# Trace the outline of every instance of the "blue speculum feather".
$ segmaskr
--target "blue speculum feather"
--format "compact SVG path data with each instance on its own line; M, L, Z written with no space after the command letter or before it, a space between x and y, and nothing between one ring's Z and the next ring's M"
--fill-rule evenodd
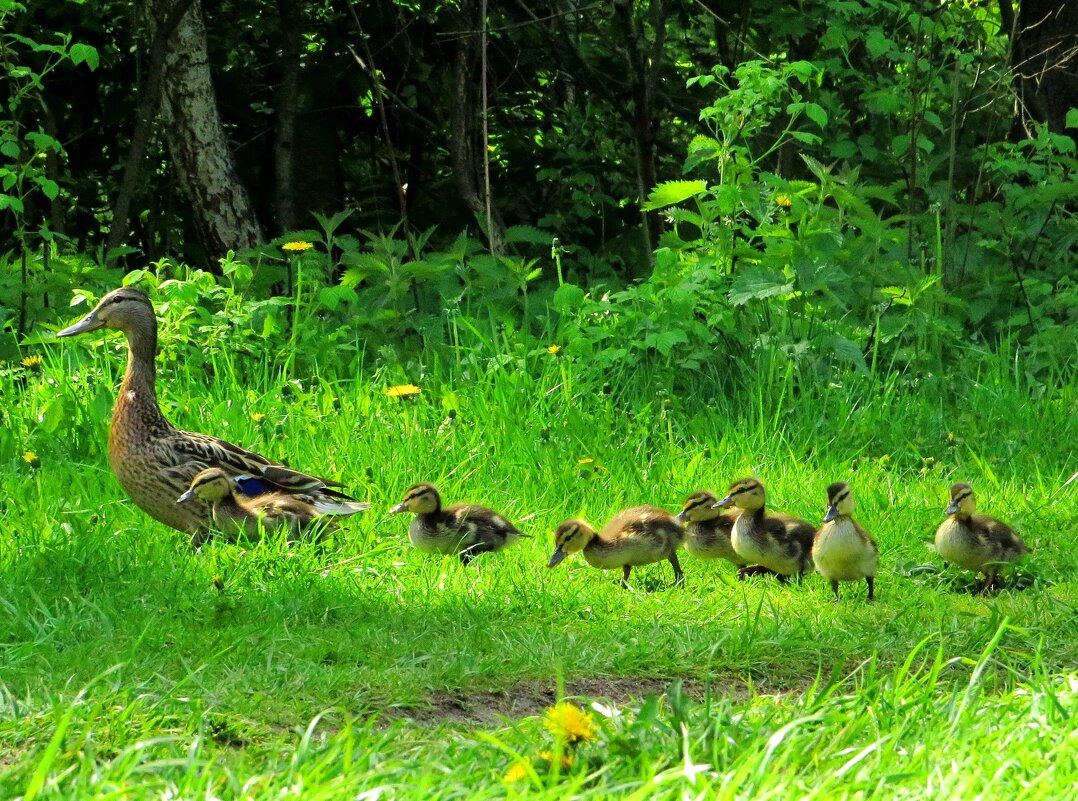
M238 490L244 495L251 497L255 497L270 492L275 488L269 482L251 475L240 475L235 478L235 484Z

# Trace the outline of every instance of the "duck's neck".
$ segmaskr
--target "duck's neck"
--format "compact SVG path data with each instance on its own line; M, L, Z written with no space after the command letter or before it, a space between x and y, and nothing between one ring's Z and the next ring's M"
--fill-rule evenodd
M156 327L147 329L137 329L127 332L129 351L126 371L118 395L113 415L112 433L116 431L120 420L131 421L150 432L172 428L160 411L156 395L156 372L155 361L157 345Z

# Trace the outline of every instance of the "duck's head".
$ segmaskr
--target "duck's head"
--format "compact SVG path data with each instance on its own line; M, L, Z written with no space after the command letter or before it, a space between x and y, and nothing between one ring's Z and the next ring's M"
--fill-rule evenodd
M568 556L583 550L595 535L595 529L582 519L573 519L563 522L555 532L554 537L556 549L548 561L548 568L554 568Z
M126 333L142 329L155 330L156 320L152 304L147 296L133 287L122 287L106 294L93 309L79 321L57 333L56 337L68 337L103 328L120 329Z
M715 508L724 508L732 505L747 511L755 511L764 507L766 498L765 489L762 483L756 479L751 477L740 479L731 484L727 495L715 504Z
M189 489L176 499L177 504L184 503L197 496L201 500L211 503L217 503L233 492L234 484L233 478L221 468L211 467L201 471L193 478Z
M976 510L976 498L971 486L965 482L953 484L950 490L950 502L944 513L964 519L973 515Z
M415 514L430 514L440 510L442 502L441 497L436 487L429 483L422 483L411 486L407 489L401 502L388 511L390 515L408 511Z
M721 515L718 505L718 498L711 491L703 490L692 493L684 500L682 510L676 515L679 521L692 523L715 519Z
M829 522L840 516L851 516L855 505L850 486L844 482L837 482L828 486L827 490L828 508L823 522Z

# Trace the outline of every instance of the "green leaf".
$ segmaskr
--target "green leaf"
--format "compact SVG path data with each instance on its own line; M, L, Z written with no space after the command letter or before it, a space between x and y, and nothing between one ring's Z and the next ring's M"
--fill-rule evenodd
M22 213L24 209L22 201L17 197L5 194L0 194L0 210L9 209L16 213Z
M826 128L828 120L828 113L818 104L809 102L804 104L804 113L815 123L822 129Z
M744 305L752 300L768 298L786 294L793 291L793 284L786 280L785 276L776 271L761 269L748 269L740 271L735 275L729 295L730 303L736 306Z
M670 181L657 185L649 195L647 202L643 204L643 209L649 211L680 203L687 199L704 193L707 187L706 182L701 180L693 181Z
M12 158L16 158L21 154L21 149L17 141L11 139L7 139L0 144L0 154Z
M829 349L839 358L851 362L858 371L864 373L868 373L868 367L859 345L847 338L837 334L823 337L819 340L822 346Z
M53 200L59 195L59 185L53 180L46 178L36 178L36 182L42 191L49 200Z
M560 314L569 314L577 310L585 299L586 295L585 291L576 285L565 283L558 287L553 296L552 300L552 304L555 310Z
M527 243L550 247L554 238L553 234L532 226L522 225L515 225L506 229L504 239L505 243Z
M1078 128L1078 108L1072 108L1067 111L1065 122L1065 128Z
M679 329L664 331L651 334L646 337L644 343L646 347L657 349L662 356L668 356L675 345L687 343L688 338L685 332Z
M80 43L72 45L69 52L71 60L74 65L85 63L89 66L91 70L96 70L99 64L99 55L97 49L90 45Z

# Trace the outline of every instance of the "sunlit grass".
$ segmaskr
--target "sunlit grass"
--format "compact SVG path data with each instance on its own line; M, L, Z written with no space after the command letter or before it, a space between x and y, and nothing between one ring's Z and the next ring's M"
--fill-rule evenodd
M595 377L584 364L545 351L494 364L464 350L451 363L406 376L422 392L400 397L401 375L342 375L327 364L315 375L285 375L226 353L213 356L213 374L163 373L162 408L180 426L211 432L316 473L345 481L373 510L348 522L324 547L264 543L245 549L217 543L191 554L186 538L157 524L126 501L106 466L107 419L122 363L111 347L49 349L43 363L6 372L0 446L0 797L265 797L288 791L311 797L353 797L382 788L387 797L500 797L517 792L541 795L829 798L847 796L1055 798L1078 779L1069 712L1075 706L1078 493L1060 486L1075 471L1078 401L1073 382L1038 389L1021 385L1002 362L958 381L930 377L773 393L765 382L731 398L703 375L666 389L649 371ZM863 603L864 586L846 586L838 605L819 576L787 589L763 578L737 583L729 566L683 558L688 587L672 591L666 564L635 570L629 592L579 560L548 572L551 532L562 519L580 514L597 523L629 504L651 503L675 509L687 493L752 473L765 480L773 506L818 521L828 482L848 479L858 492L858 518L879 540L883 559L876 605ZM953 479L973 482L985 512L1013 521L1036 551L1021 569L1021 589L986 598L968 593L927 547ZM468 568L409 548L405 520L384 514L408 484L436 480L448 501L482 501L509 517L534 537ZM541 719L559 689L613 700L591 708L599 738L578 747L570 766L536 757L554 747ZM517 782L502 781L517 763L529 765Z

